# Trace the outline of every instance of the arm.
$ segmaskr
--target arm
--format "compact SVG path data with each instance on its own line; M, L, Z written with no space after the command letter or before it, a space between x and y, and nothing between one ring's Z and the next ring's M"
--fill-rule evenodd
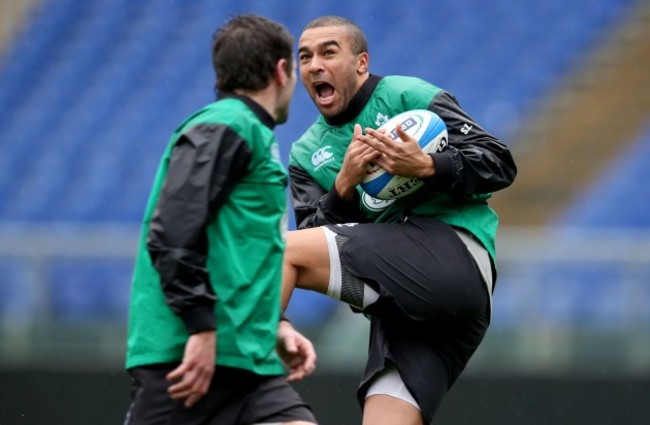
M246 143L227 127L220 125L201 125L191 129L181 136L173 149L165 182L151 221L147 244L153 264L160 274L163 293L169 306L184 322L190 334L216 328L213 311L217 297L213 290L206 267L207 249L206 225L214 218L239 178L245 173L251 155Z
M147 244L153 264L160 274L162 290L169 308L185 323L189 336L181 365L167 376L169 380L176 381L168 390L174 399L183 399L188 407L192 405L207 391L214 369L216 350L216 323L214 317L214 306L217 300L206 266L208 250L206 231L207 223L215 217L236 183L246 171L247 164L250 160L250 152L245 142L227 127L220 125L200 125L190 129L179 138L173 149L166 178L151 222Z
M360 197L356 187L366 174L367 167L370 162L378 158L379 153L361 141L361 129L360 125L355 125L352 141L348 147L341 167L334 183L329 192L324 190L306 171L295 165L290 165L289 170L291 197L298 229L310 228L328 224L358 222L365 221L359 205Z
M404 143L394 143L386 132L369 128L365 129L367 134L360 136L362 142L382 153L381 157L376 160L377 164L392 174L411 177L418 177L426 183L426 188L431 192L448 192L456 197L468 197L474 195L485 194L505 188L511 184L516 174L516 167L508 148L493 136L486 132L461 109L453 96L442 91L429 105L429 109L439 115L446 125L448 134L448 147L442 151L427 154L422 151L414 138L408 135L398 126L396 130L399 137Z
M356 192L351 200L346 200L339 196L333 186L329 192L325 190L304 170L292 164L289 169L291 200L296 219L296 225L298 229L302 229L320 226L326 224L330 224L350 222L358 222L363 220L359 206L359 196Z
M509 186L514 181L517 171L512 155L506 145L484 130L462 110L457 101L452 95L446 92L442 92L429 104L429 109L438 114L447 125L449 140L448 148L439 153L430 154L433 160L435 171L433 176L425 179L431 190L452 192L457 195L467 195L488 193L500 190Z

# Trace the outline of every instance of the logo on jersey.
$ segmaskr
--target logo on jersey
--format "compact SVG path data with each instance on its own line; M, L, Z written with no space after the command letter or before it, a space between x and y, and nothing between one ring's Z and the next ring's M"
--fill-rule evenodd
M466 122L460 130L460 132L466 135L472 130L473 126L471 126L468 124Z
M314 170L318 169L329 162L333 161L334 157L333 153L329 151L332 147L328 145L321 148L317 150L313 153L311 157L311 161L314 166Z
M393 203L397 200L396 199L386 200L379 199L371 197L370 195L364 192L361 198L362 203L366 209L375 212L382 211L386 209Z
M376 118L375 124L378 128L379 127L387 122L388 122L389 118L388 116L378 112Z

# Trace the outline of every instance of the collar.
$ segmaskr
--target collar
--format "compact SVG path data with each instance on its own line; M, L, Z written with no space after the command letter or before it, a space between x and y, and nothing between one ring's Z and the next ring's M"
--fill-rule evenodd
M378 84L383 77L377 75L371 74L351 100L346 109L337 115L329 118L325 117L324 118L327 124L334 126L339 126L348 123L358 116L369 100Z
M219 91L217 94L217 100L221 100L230 98L237 99L241 101L247 105L260 120L264 125L273 130L276 125L276 123L270 114L259 104L249 97L243 95L239 95L233 92L225 91Z

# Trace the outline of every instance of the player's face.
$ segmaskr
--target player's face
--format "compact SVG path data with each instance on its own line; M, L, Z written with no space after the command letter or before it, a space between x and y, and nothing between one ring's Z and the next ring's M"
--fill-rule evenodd
M367 78L368 74L368 53L353 54L348 33L344 27L333 26L307 29L302 34L299 41L298 52L301 80L319 110L325 117L332 117L344 111L348 106L350 101Z

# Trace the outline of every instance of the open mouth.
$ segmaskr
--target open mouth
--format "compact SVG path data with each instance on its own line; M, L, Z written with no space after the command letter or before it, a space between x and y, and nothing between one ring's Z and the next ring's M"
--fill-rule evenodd
M317 95L320 100L323 101L330 99L334 94L335 91L333 86L328 83L324 82L319 82L314 84L314 87Z

